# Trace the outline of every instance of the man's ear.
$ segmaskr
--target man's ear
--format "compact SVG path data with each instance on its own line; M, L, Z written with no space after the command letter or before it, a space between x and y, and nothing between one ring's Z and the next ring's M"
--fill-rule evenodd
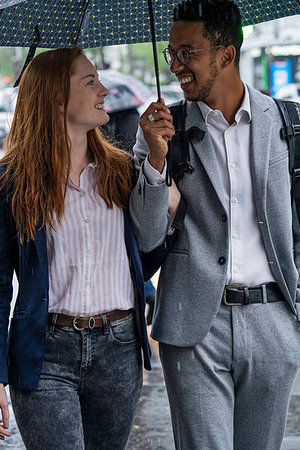
M234 64L235 59L236 55L236 50L234 46L232 45L226 46L223 52L221 64L222 68L226 68L232 64Z

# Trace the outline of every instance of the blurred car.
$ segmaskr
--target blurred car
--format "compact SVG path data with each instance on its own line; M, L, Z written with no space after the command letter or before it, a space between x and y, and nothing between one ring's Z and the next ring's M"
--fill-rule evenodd
M293 101L300 102L300 83L290 83L283 87L278 90L275 96L277 98L285 100L289 100Z
M113 113L139 107L144 104L145 100L151 95L151 89L140 80L133 76L110 69L106 70L97 70L100 82L111 92L105 99L105 110L109 113Z
M162 85L161 88L161 95L167 105L174 103L183 99L184 97L182 89L180 87L179 83L172 83L168 85ZM141 115L148 107L152 102L156 102L157 100L157 94L156 89L145 101L143 105L141 105L138 109L138 110Z
M7 136L11 124L16 103L17 95L17 88L9 87L5 87L0 89L0 148L2 148L3 139Z

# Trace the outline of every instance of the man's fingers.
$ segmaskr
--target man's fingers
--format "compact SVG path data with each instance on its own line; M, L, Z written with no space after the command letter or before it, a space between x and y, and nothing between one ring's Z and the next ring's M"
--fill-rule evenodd
M4 405L3 405L1 409L2 409L2 421L5 428L8 428L9 426L9 415L8 404Z
M141 121L151 121L148 116L151 114L156 121L159 116L160 114L164 113L168 115L171 121L172 119L172 115L171 117L170 111L164 104L155 102L151 104L142 115L141 117Z
M165 111L159 110L155 111L154 110L151 114L143 116L141 116L140 123L141 127L142 126L149 123L150 124L155 124L157 121L164 120L172 124L173 122L173 118L171 114ZM149 120L149 117L147 116L152 116L154 120L153 121Z
M11 436L8 430L7 430L2 426L0 426L0 437L3 441L4 437L4 436L9 437Z

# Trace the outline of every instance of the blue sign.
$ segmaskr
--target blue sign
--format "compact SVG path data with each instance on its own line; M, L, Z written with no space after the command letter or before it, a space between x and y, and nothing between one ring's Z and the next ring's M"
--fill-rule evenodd
M284 86L292 82L292 63L291 58L283 61L275 61L271 63L270 68L270 90L271 96L275 96L278 90Z

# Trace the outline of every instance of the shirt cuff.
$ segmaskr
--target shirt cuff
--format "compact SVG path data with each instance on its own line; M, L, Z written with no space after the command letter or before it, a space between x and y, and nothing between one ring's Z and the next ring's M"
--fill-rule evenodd
M144 169L144 174L148 183L151 185L160 185L164 183L165 183L166 173L166 162L164 163L164 167L162 173L159 172L159 171L152 167L149 161L148 154L145 160L144 165L143 171Z

